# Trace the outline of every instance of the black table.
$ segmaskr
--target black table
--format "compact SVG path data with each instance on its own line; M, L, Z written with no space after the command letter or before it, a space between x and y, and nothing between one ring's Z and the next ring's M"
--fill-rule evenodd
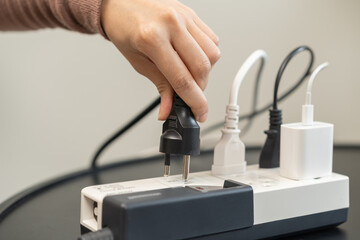
M80 216L80 192L82 188L92 185L161 176L163 172L163 159L161 155L143 159L135 159L120 163L111 164L101 167L97 172L84 170L34 187L15 196L0 205L0 211L3 217L0 221L0 240L19 240L23 239L46 240L55 240L76 239L80 234L79 220ZM360 146L336 146L334 152L334 171L350 177L350 208L348 221L338 227L295 236L288 239L360 239L360 189L358 185L360 181ZM191 171L201 171L210 169L212 162L212 152L204 152L198 157L192 158ZM259 154L259 148L249 148L246 157L248 164L256 164ZM182 166L182 160L172 161L172 174L180 174ZM8 209L10 205L12 209L4 214L4 209Z

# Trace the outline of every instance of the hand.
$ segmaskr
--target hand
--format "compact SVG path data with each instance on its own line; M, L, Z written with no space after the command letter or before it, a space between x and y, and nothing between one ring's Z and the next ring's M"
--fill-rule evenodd
M175 0L104 0L102 7L102 25L108 37L133 66L136 71L150 79L156 86L161 96L161 104L158 120L166 120L171 110L174 91L188 104L198 121L202 122L206 120L208 111L207 101L203 92L207 84L210 70L212 66L220 57L220 51L217 46L218 38L208 26L189 8Z

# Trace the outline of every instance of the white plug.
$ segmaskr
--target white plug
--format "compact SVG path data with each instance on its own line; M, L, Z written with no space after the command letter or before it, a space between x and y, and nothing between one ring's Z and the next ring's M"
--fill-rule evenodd
M237 103L239 89L242 82L250 68L261 58L261 65L259 69L262 70L267 56L263 50L257 50L250 55L241 67L236 75L230 92L229 103L226 108L226 114L224 126L222 130L222 137L215 147L214 152L214 161L212 167L212 175L227 175L244 173L246 169L245 152L245 145L239 138L240 131L238 128L239 107Z
M305 105L302 106L302 122L298 123L284 124L281 125L280 170L281 175L288 178L298 180L316 178L327 176L332 173L333 134L333 124L318 122L314 122L314 108L311 102L311 91L314 79L321 70L328 66L327 62L317 67L312 74L308 83L306 95Z

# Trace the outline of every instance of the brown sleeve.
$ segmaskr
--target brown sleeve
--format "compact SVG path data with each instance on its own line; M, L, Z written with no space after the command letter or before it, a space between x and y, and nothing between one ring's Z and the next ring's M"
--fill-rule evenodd
M100 21L101 8L102 0L0 0L0 30L3 31L31 30L45 28L51 28L60 27L84 33L99 33L105 36Z

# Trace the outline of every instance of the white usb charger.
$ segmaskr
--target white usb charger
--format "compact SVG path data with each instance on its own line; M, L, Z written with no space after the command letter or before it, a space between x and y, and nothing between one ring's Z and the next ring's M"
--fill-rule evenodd
M321 70L328 66L328 63L323 63L314 70L309 80L307 88L305 105L302 106L302 122L297 123L283 124L281 126L280 165L280 174L284 177L297 180L309 179L322 177L330 175L332 172L333 134L333 124L320 122L314 122L314 108L311 102L311 91L314 79Z

